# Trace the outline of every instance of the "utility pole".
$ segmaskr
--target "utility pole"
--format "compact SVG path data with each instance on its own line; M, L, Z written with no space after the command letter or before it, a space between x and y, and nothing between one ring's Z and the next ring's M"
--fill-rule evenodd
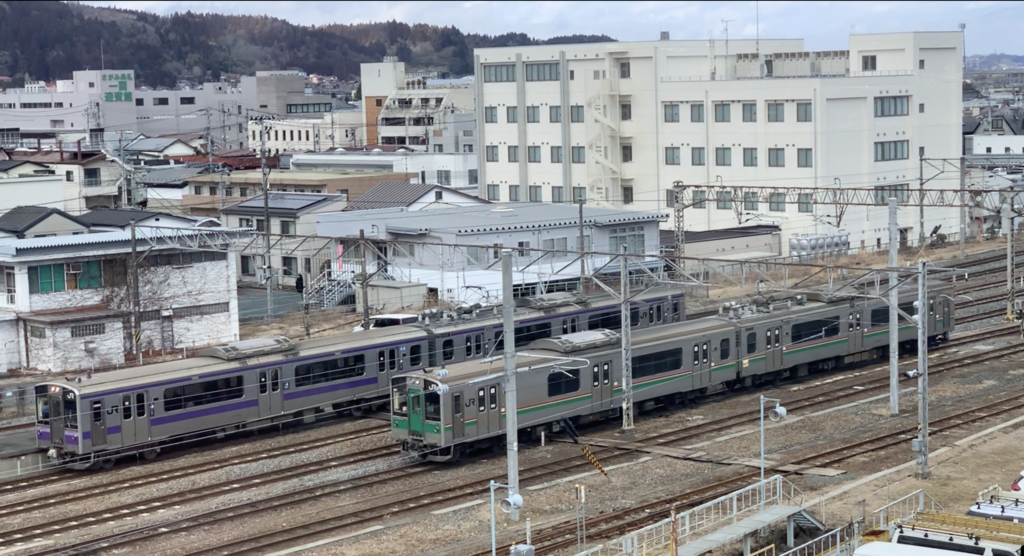
M899 298L898 285L899 279L898 272L890 270L888 274L889 296L889 343L890 387L889 397L890 407L890 416L896 416L899 412L899 316L898 312ZM897 198L889 197L889 240L888 265L890 269L895 269L898 265L899 230L897 216Z
M918 388L919 410L919 425L918 454L917 461L920 478L925 479L930 478L930 473L928 461L929 450L928 409L928 330L929 310L927 280L927 263L924 259L919 262L918 287Z
M621 247L620 267L621 295L621 326L623 381L622 420L622 433L629 436L634 433L632 377L631 344L630 295L627 247L625 243Z
M926 235L925 229L924 196L924 189L923 166L924 158L923 156L919 158L919 228L919 249L923 249L925 247Z
M267 307L265 318L266 322L272 321L273 307L272 278L272 270L270 247L271 243L270 238L271 226L269 208L269 179L270 169L267 163L266 137L268 133L266 121L262 120L260 125L261 129L260 136L261 183L263 192L264 210L264 237L265 241L264 260L264 278L266 282L266 303Z
M131 262L130 274L131 290L130 295L131 299L132 321L133 328L132 332L133 352L136 364L141 364L141 306L139 280L136 229L135 222L133 219L130 223L131 251Z
M959 259L962 260L966 257L966 226L967 220L965 188L966 190L966 178L967 174L965 157L960 157L960 199L959 218L960 222L959 245Z
M1014 290L1014 233L1013 226L1014 216L1012 210L1012 198L1008 195L1013 191L1008 189L1003 210L1003 225L1006 236L1006 284L1007 292L1006 313L1005 317L1006 321L1013 321L1014 311L1013 312Z
M683 182L677 181L673 183L674 195L674 219L675 229L674 234L676 259L678 268L681 272L685 272L685 241L684 218L683 187Z
M368 293L368 282L366 258L365 247L365 237L364 230L360 228L359 237L359 249L358 251L360 260L362 277L361 280L361 289L363 309L363 330L369 330L370 325L369 316Z
M577 200L579 212L578 223L578 233L579 237L578 242L578 248L580 260L580 282L579 289L580 293L584 293L584 284L586 272L585 257L584 226L584 221L583 208L585 200L581 198Z
M512 249L502 249L503 314L503 333L506 433L508 488L509 497L518 493L519 487L517 402L515 335L512 260ZM510 519L517 522L519 518L519 509L511 505L509 513Z

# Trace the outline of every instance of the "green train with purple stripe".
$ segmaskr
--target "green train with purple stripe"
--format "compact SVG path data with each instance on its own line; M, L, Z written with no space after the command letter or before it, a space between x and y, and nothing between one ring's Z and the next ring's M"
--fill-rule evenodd
M889 349L889 308L883 301L858 291L839 295L809 294L762 299L746 305L728 304L716 316L632 331L632 363L634 408L641 412L662 405L675 405L740 386L754 386L888 356ZM433 461L454 461L475 450L500 447L505 441L505 423L503 358L487 358L399 374L391 379L392 432L403 452ZM541 432L559 432L565 418L576 425L620 416L622 397L622 355L620 334L613 330L594 329L536 340L516 354L519 439L539 439ZM948 284L934 283L927 299L928 340L934 344L947 340L954 327L953 290ZM917 326L901 317L898 334L901 351L916 351ZM900 309L909 315L916 314L917 287L900 288Z

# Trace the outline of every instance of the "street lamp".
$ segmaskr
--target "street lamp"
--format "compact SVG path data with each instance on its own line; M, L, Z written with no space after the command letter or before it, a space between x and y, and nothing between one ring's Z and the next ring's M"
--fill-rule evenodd
M768 412L769 419L773 421L779 421L785 418L788 412L781 404L781 399L767 398L761 394L760 399L760 410L759 414L760 420L760 472L761 494L761 504L763 507L764 501L765 460L765 440L764 428L765 402L770 401L775 403L775 407Z
M495 507L495 497L494 493L497 488L502 488L509 489L508 485L498 483L492 480L489 485L490 491L491 533L491 555L496 556ZM500 506L503 512L508 513L513 509L520 509L523 505L523 499L520 494L515 493L500 501Z

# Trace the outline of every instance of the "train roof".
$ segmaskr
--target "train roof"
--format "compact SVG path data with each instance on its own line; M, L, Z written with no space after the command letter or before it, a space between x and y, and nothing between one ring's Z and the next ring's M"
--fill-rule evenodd
M328 337L293 342L282 336L276 336L239 341L198 350L195 357L128 368L95 374L90 378L82 377L45 381L40 384L55 384L72 388L81 396L107 391L173 381L184 378L196 377L263 363L283 362L297 357L320 354L373 344L383 345L422 338L426 339L426 331L410 326L396 326Z
M877 541L864 544L854 551L854 556L949 556L951 551L939 549L921 547L910 545L904 545L887 542L879 542Z

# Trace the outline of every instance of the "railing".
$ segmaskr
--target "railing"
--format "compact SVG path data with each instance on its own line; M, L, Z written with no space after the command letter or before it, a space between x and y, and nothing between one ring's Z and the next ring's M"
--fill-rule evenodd
M93 177L85 177L83 182L84 187L99 187L103 186L103 182L101 178Z
M858 524L854 523L847 526L838 528L808 542L783 553L779 556L826 556L834 554L841 555L848 555L852 554L858 539Z
M327 269L314 279L303 292L304 302L318 305L322 308L329 308L338 305L346 296L354 291L354 285L352 281L353 273L347 270Z
M918 511L928 509L932 511L944 509L935 500L922 489L919 489L878 509L873 512L872 527L876 529L884 528L890 523L897 520L903 520L915 515Z

